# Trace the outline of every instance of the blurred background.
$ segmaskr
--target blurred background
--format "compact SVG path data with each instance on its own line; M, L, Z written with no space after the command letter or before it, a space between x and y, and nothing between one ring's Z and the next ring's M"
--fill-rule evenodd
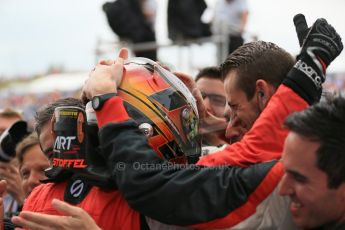
M108 1L97 0L58 0L0 0L0 108L13 107L23 112L26 119L30 120L38 107L58 98L68 96L78 96L78 91L89 73L99 58L115 58L121 46L135 47L130 42L119 39L109 26L106 16L102 9L103 4ZM334 26L341 36L345 39L345 0L331 0L327 1L319 0L248 0L249 14L248 21L244 35L245 41L259 40L272 41L294 55L300 51L292 19L295 14L303 12L310 26L318 17L324 17ZM157 0L157 13L154 27L156 32L157 48L157 59L175 70L183 71L193 75L200 69L206 66L219 64L227 55L217 53L217 41L211 37L200 38L177 42L173 42L168 38L167 15L167 0ZM326 89L331 91L345 92L345 51L330 65ZM206 0L207 7L202 16L202 20L207 23L212 19L215 0Z

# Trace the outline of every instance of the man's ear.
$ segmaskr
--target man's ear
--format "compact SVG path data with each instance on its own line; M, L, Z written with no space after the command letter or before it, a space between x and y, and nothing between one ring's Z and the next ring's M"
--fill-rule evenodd
M260 79L256 81L256 89L258 105L260 111L262 111L266 106L272 94L270 85L264 80Z

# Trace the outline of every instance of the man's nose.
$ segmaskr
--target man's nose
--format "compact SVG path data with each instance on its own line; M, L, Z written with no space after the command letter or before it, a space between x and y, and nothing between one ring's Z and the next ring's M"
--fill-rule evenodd
M226 138L228 138L230 139L234 137L235 136L239 136L240 134L240 130L238 126L237 128L239 121L238 123L238 118L236 117L230 117L230 120L229 118L225 134Z
M232 112L230 107L227 103L224 109L224 116L229 123L231 120Z

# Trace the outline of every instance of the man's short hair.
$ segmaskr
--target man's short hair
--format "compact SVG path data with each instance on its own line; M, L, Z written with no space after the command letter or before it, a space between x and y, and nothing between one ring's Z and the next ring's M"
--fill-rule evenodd
M44 106L40 109L39 109L35 115L35 130L39 137L43 126L47 124L47 122L50 122L54 113L55 108L61 106L75 106L81 108L85 108L81 100L75 98L69 97L70 98L65 98L57 100L49 104Z
M317 167L328 175L328 184L329 188L338 188L341 184L345 182L345 104L345 98L340 96L327 96L324 101L314 105L303 111L293 114L287 118L284 124L289 130L305 137L313 141L319 142L320 146L316 153L317 157Z
M206 78L213 79L223 81L220 70L220 68L215 66L210 66L212 67L206 67L200 70L198 74L196 76L195 81L196 83L199 79Z
M260 79L263 79L276 88L278 87L286 76L289 70L293 67L295 60L288 52L271 42L258 41L247 43L241 46L228 56L224 63L221 64L220 68L223 79L225 78L230 71L236 71L238 75L237 86L246 93L247 99L251 99L255 93L255 82Z

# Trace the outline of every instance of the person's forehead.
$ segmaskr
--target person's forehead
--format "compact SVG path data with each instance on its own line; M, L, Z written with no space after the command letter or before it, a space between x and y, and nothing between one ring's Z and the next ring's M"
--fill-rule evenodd
M200 84L206 82L218 82L222 83L222 80L220 79L212 78L207 76L203 76L203 77L198 79L198 81L196 81L196 84Z
M230 71L225 77L224 83L226 90L230 91L233 90L239 90L237 86L238 76L238 75L237 71Z
M196 84L197 88L204 92L215 93L224 94L224 86L223 81L219 80L221 79L202 78L196 82Z
M239 87L238 88L237 80L238 76L237 73L232 71L226 77L226 78L224 82L224 86L226 94L227 99L229 102L236 101L240 101L247 100L245 92Z
M289 132L289 133L285 141L284 148L282 156L282 160L285 167L290 168L296 170L306 171L311 171L318 170L316 163L317 160L316 153L320 145L318 142L312 141L305 137L294 132Z
M41 159L45 157L45 156L40 147L39 144L36 144L27 149L23 156L23 165L29 163L27 162L32 162L41 161Z

